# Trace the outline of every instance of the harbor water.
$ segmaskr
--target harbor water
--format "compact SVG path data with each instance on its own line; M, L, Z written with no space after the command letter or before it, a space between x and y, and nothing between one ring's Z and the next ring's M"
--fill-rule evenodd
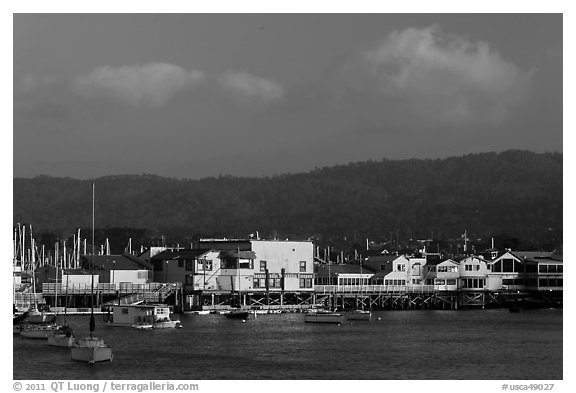
M562 309L537 309L511 313L506 309L434 311L375 311L371 321L345 321L340 325L304 323L304 315L297 313L253 315L246 321L229 319L222 315L179 315L184 328L149 331L107 326L101 315L96 315L96 335L102 338L114 349L113 363L90 365L71 361L69 349L48 346L46 340L34 340L13 336L13 379L40 380L75 380L79 379L102 380L249 380L256 379L279 380L283 379L406 380L506 379L555 380L563 378ZM78 337L88 333L88 316L68 316L68 324L73 327Z

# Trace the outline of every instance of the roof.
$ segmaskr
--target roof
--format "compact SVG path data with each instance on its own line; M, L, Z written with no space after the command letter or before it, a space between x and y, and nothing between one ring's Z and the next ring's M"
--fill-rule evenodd
M365 260L372 262L391 262L403 256L398 255L382 254L377 254L379 255L374 255L367 258Z
M84 255L81 257L82 261L82 266L89 269L93 260L95 268L99 268L105 270L151 270L153 266L149 263L132 255L126 254L120 255Z
M330 272L330 276L334 276L338 274L375 274L374 270L369 268L365 266L360 267L360 265L352 264L325 264L323 265L318 265L316 273L318 277L328 277L328 271Z
M431 266L438 265L445 262L450 262L454 264L458 264L459 263L450 258L447 259L434 259L427 262L426 266Z
M220 258L231 258L250 259L256 259L256 254L252 251L247 251L228 250L224 251L220 251Z
M193 259L207 252L207 250L193 249L178 249L174 250L166 250L162 252L157 254L150 259L152 260L174 260L189 259Z

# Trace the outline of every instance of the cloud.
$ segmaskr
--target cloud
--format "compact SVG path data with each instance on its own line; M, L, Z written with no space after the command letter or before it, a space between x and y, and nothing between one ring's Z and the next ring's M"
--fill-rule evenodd
M443 33L437 25L423 29L411 28L393 32L378 45L364 52L340 74L339 92L341 96L350 93L357 95L365 94L377 100L390 111L412 118L435 123L458 123L471 121L497 123L504 119L510 107L519 104L526 97L534 70L524 70L505 60L485 42L473 42L463 37Z
M271 80L255 76L245 72L231 71L226 71L219 79L220 85L226 90L232 93L237 99L244 100L254 100L268 102L282 99L284 95L284 90L281 85Z
M204 73L197 70L187 71L176 65L164 63L149 63L144 65L135 65L115 67L104 66L96 69L89 74L76 79L73 85L73 91L84 97L91 98L104 98L136 106L145 106L160 107L166 105L170 99L178 93L198 84L204 80Z

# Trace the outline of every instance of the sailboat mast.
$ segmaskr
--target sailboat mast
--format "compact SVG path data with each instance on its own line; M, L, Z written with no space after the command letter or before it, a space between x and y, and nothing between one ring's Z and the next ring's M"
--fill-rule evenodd
M92 181L92 262L90 267L91 277L91 295L90 302L91 306L90 329L90 337L92 338L95 327L94 312L93 314L94 306L94 296L93 292L94 286L94 241L95 235L94 237L95 215L95 185Z

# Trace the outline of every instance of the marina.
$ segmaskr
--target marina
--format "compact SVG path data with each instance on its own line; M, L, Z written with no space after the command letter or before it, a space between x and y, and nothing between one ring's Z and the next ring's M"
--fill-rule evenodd
M185 328L155 330L145 333L130 329L107 328L103 318L96 318L96 329L114 349L114 362L90 367L83 363L71 361L69 349L48 347L46 340L26 340L15 335L13 339L14 379L156 379L371 379L378 380L403 379L562 379L562 309L534 309L512 314L507 309L459 310L374 311L371 322L343 320L341 325L305 323L303 313L262 314L243 323L218 314L200 315L183 314L178 316ZM87 332L88 316L71 316L68 323L81 338Z

